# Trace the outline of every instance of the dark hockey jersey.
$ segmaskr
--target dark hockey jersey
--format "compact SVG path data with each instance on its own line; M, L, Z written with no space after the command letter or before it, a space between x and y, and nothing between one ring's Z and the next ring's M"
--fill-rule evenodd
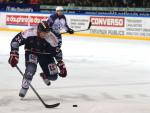
M19 46L24 45L25 51L29 51L37 54L46 54L51 55L51 56L56 58L56 60L62 60L62 52L60 48L58 46L58 41L56 36L51 32L46 35L46 38L43 39L38 36L37 33L37 28L32 28L27 30L26 30L22 32L21 32L14 37L11 42L11 51L19 51Z

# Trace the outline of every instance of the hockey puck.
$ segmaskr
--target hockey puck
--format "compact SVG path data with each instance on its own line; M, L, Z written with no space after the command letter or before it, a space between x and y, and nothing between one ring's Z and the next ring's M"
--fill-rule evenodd
M73 107L79 107L77 105L73 105Z

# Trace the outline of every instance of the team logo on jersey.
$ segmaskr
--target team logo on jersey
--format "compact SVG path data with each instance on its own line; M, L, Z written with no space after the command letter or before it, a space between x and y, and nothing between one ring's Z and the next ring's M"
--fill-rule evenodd
M52 27L55 32L58 33L62 30L65 29L66 29L65 26L65 20L63 19L56 19Z

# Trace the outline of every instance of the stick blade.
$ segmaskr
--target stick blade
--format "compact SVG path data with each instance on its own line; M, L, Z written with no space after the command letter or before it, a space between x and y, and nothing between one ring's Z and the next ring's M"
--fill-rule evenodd
M90 21L89 24L88 28L89 30L92 24Z
M61 103L58 103L54 104L50 104L52 105L45 104L45 107L48 108L54 108L59 106L60 104Z

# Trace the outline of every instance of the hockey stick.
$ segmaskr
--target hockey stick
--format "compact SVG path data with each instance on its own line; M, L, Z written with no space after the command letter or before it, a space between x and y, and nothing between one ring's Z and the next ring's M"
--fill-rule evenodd
M37 92L31 84L29 84L29 85L38 98L46 108L54 108L60 105L60 103L52 104L50 105L46 104ZM24 75L18 66L16 66L17 69L24 78Z
M89 30L92 24L90 21L87 29L79 30L73 31L76 32L80 32ZM65 34L69 32L64 32L60 34Z

